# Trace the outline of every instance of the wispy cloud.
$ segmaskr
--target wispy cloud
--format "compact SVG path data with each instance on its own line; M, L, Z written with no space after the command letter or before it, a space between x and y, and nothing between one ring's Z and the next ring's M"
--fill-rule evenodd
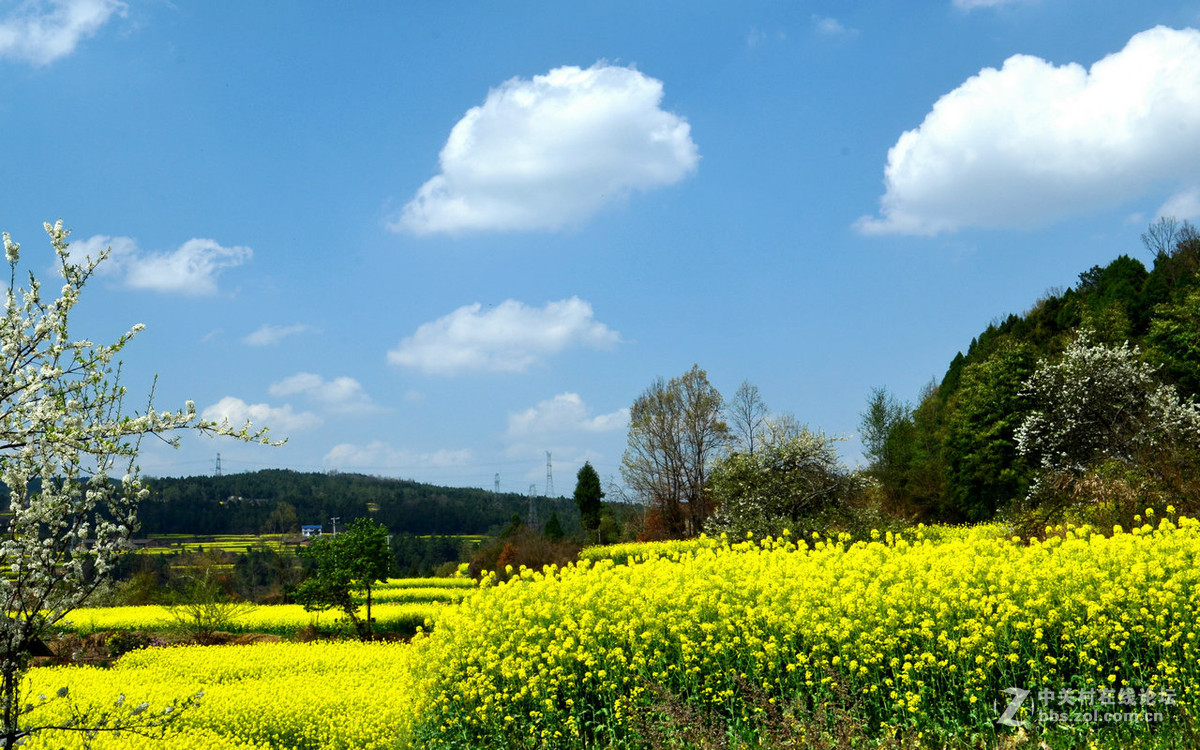
M508 421L507 437L516 439L576 432L603 432L626 428L629 420L629 408L622 408L607 414L593 415L593 410L586 405L579 394L568 392L540 402L535 406L519 412L509 414Z
M812 20L813 25L818 34L827 37L838 37L853 36L857 34L857 30L846 26L836 18L813 15Z
M774 43L782 43L787 41L788 37L786 32L781 29L770 32L765 31L757 27L752 27L748 33L745 39L746 46L748 51L753 52L763 46Z
M241 341L250 346L263 347L277 344L286 337L316 331L313 327L305 324L281 325L263 324L260 328L244 337Z
M1184 220L1192 220L1200 218L1200 186L1182 191L1174 195L1165 202L1156 213L1156 217L1166 217Z
M537 308L529 307L515 300L508 300L493 308L485 309L478 303L462 307L439 319L422 325L388 354L388 361L393 364L415 368L430 374L453 375L469 371L524 372L544 357L574 346L602 349L611 348L620 342L620 335L595 319L591 305L576 296Z
M43 66L72 53L81 40L92 36L115 15L124 15L127 5L116 0L52 0L48 2L31 1L16 3L16 8L0 19L0 57Z
M133 238L96 235L85 240L71 243L72 252L96 258L105 248L111 248L110 258L99 269L100 274L119 277L124 285L130 288L197 296L217 293L217 277L224 269L240 266L253 256L251 248L239 246L226 247L210 239L190 239L174 251L162 253L144 253Z
M1029 2L1031 0L953 0L953 5L960 9L968 11L983 8L991 8L1010 5L1015 5Z
M1200 30L1157 27L1133 36L1123 49L1095 63L1089 70L1076 63L1059 66L1030 55L1011 56L999 70L987 68L938 100L919 128L904 133L888 153L880 216L860 218L856 226L866 234L933 235L966 227L1029 228L1077 213L1118 204L1165 185L1185 197L1197 187L1200 170L1200 140L1194 133L1200 116Z
M661 109L663 83L634 69L598 63L590 68L561 67L529 80L515 78L490 91L484 103L469 110L453 128L439 158L441 173L425 183L390 225L393 230L420 235L482 231L556 230L581 223L603 208L633 192L677 183L696 169L700 157L684 118Z

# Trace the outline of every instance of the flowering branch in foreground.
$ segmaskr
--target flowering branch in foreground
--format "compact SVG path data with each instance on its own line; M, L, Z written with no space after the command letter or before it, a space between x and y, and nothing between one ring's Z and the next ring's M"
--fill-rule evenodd
M39 727L30 725L21 701L21 679L28 667L30 650L51 626L81 604L109 574L117 557L129 549L139 501L147 496L135 463L143 437L154 435L175 446L183 429L255 442L270 443L265 429L254 430L249 423L240 428L200 420L191 400L177 411L155 411L152 396L143 412L127 412L117 355L144 328L139 323L110 345L70 337L68 321L86 283L109 253L76 261L68 253L68 232L60 222L44 225L56 255L62 286L57 298L47 299L38 279L30 272L27 286L17 285L20 247L4 232L3 244L10 275L0 327L0 478L8 492L10 516L0 541L0 598L7 616L0 618L0 747L11 748ZM87 717L76 717L71 728L87 731Z

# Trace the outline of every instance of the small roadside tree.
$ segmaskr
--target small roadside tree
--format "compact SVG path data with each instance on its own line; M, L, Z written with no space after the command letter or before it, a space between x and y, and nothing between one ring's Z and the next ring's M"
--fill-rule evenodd
M606 494L602 491L599 475L587 461L577 473L577 482L574 493L574 499L580 511L582 524L585 532L598 531L600 524L602 507L602 499Z
M167 610L180 629L191 636L200 644L213 644L216 633L230 628L239 617L249 612L252 607L250 603L233 599L224 588L212 564L200 566L193 572L184 576L170 596Z
M345 614L362 640L373 638L372 601L372 588L376 582L386 581L392 570L393 560L387 541L387 529L369 518L361 518L354 521L348 529L335 535L322 536L300 551L301 555L315 564L314 572L298 586L293 597L309 611L336 609ZM366 618L359 616L358 592L365 594Z
M176 412L156 412L151 399L143 412L127 411L116 355L144 328L139 324L108 346L72 337L67 322L87 282L109 253L77 261L70 257L67 231L60 222L44 225L54 250L62 283L58 299L47 299L37 278L29 272L27 286L18 285L19 245L4 232L3 244L10 275L0 327L0 479L8 490L8 516L0 547L0 562L6 573L0 580L4 616L0 618L0 746L11 749L48 725L38 723L33 713L40 704L22 699L22 681L29 664L31 648L105 582L119 556L130 549L129 539L136 526L136 504L149 494L140 481L136 464L141 439L151 434L177 445L177 437L166 437L185 429L266 442L265 430L252 433L248 425L238 430L199 419L192 401ZM123 700L111 711L98 716L75 713L70 721L53 727L92 735L97 731L141 731L159 727L173 711L173 706L148 715L145 705L123 707Z

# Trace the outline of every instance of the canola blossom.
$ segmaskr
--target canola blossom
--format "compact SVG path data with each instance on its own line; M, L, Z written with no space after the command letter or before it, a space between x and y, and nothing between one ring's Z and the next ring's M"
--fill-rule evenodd
M438 694L422 727L427 746L503 746L531 740L549 747L619 746L635 734L635 716L652 712L663 692L724 717L731 730L753 738L769 706L788 706L798 715L818 715L817 707L851 711L872 734L995 732L996 702L1006 688L1054 691L1132 691L1172 697L1162 709L1167 720L1194 720L1200 688L1200 523L1182 518L1177 526L1166 521L1106 536L1067 527L1044 541L1023 542L1002 537L997 526L936 532L937 542L918 532L851 544L847 538L818 540L811 549L780 541L694 549L664 557L633 555L638 564L581 563L548 573L525 572L464 608L447 613L423 646L431 651ZM1119 725L1112 732L1146 731ZM1031 720L1028 705L1016 720Z
M372 613L378 627L385 631L412 633L418 626L427 629L438 619L443 605L458 603L476 588L475 582L468 578L393 578L375 587L372 593L373 602ZM168 607L156 605L76 609L62 626L67 630L83 633L113 630L165 629L177 624ZM311 612L298 605L251 605L237 614L230 626L231 632L264 632L290 636L309 625L328 627L339 620L340 615L333 611Z
M467 587L457 586L391 586L383 585L372 589L372 599L374 603L455 603L460 601L473 590ZM365 600L365 597L358 597Z
M705 536L693 539L652 542L636 542L586 547L578 554L578 560L593 563L606 560L621 564L639 561L650 558L668 558L675 559L682 555L689 555L705 550L725 546L720 540Z
M157 605L132 606L80 609L73 611L65 625L66 629L80 633L88 633L113 630L169 629L177 624L168 607ZM272 633L282 635L291 635L311 625L324 628L333 626L339 619L339 614L333 611L311 612L298 605L257 605L235 615L228 627L229 632L246 633ZM386 602L373 605L372 614L379 630L412 633L419 627L428 628L437 620L444 605L432 601L404 602Z
M643 747L641 731L671 699L721 721L726 730L747 740L758 736L773 709L783 711L808 732L820 733L822 716L849 715L868 735L991 736L1013 731L995 724L1010 687L1029 690L1031 697L1012 718L1048 735L1062 730L1034 716L1038 693L1158 695L1161 723L1079 726L1109 746L1195 722L1200 695L1200 522L1164 520L1106 536L1067 526L1031 543L1005 537L1001 528L922 529L863 542L825 538L802 546L783 541L728 543L719 540L627 551L625 565L604 558L540 572L523 571L502 585L489 580L461 606L443 606L436 628L406 644L266 644L250 647L148 649L128 654L110 671L81 668L33 669L34 690L50 693L62 685L100 705L117 694L162 703L205 690L201 707L184 712L173 739L154 747L342 748L347 747ZM29 747L70 746L71 739L44 735Z
M376 590L395 589L448 588L468 590L475 587L476 583L474 579L467 577L428 577L424 578L390 578L385 583L377 584Z
M371 750L406 746L411 733L419 667L411 662L414 652L406 644L345 641L334 643L284 643L214 647L194 646L144 649L123 656L112 670L84 667L39 668L31 671L29 695L50 694L67 686L79 710L95 713L111 708L121 694L131 702L148 702L154 708L203 690L199 705L183 711L162 740L143 738L124 731L120 736L101 734L90 743L97 750L219 750L263 750L285 748L326 748L330 750ZM34 735L25 745L28 750L83 747L79 737L64 733L43 732ZM70 706L66 701L51 701L34 715L43 722L66 716Z

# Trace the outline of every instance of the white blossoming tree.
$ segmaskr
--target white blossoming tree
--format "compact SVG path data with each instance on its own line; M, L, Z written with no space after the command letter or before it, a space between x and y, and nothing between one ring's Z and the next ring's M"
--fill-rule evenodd
M30 662L30 653L50 628L85 600L108 575L117 556L128 550L138 501L148 494L141 484L135 462L142 437L155 435L175 444L182 429L266 443L266 432L200 421L190 400L181 411L155 411L151 400L143 411L127 411L117 355L143 327L139 325L107 346L70 336L67 320L88 280L106 256L73 260L68 251L68 232L60 222L46 226L63 283L57 299L47 299L37 278L29 272L27 286L18 285L19 245L3 234L4 251L11 270L0 332L0 476L9 497L4 536L0 539L0 597L6 612L0 623L0 745L11 749L33 732L50 727L87 733L108 730L140 731L162 725L175 706L147 712L145 704L125 706L123 698L109 711L89 717L73 711L71 721L38 721L45 696L34 702L23 695L23 679ZM56 697L68 697L64 687Z
M1041 510L1033 518L1048 521L1070 505L1123 503L1134 508L1144 507L1143 495L1156 486L1168 486L1163 474L1194 474L1193 460L1200 445L1200 407L1189 400L1182 400L1173 387L1160 382L1153 367L1142 360L1137 347L1093 344L1087 331L1070 344L1058 361L1043 360L1023 387L1022 396L1031 408L1014 434L1019 452L1040 470L1026 503Z
M704 528L710 535L725 533L737 539L751 533L757 537L782 535L786 529L794 538L805 538L813 531L824 531L835 521L845 502L860 489L860 480L842 465L836 450L836 439L819 432L815 433L789 419L769 421L756 451L731 451L716 461L709 478L709 487L716 509Z
M1100 461L1135 462L1148 451L1182 442L1200 443L1200 410L1194 403L1182 401L1173 387L1160 382L1152 366L1142 361L1137 347L1092 344L1086 331L1070 344L1058 362L1043 361L1024 385L1022 395L1033 408L1015 432L1018 450L1044 470L1083 473Z

